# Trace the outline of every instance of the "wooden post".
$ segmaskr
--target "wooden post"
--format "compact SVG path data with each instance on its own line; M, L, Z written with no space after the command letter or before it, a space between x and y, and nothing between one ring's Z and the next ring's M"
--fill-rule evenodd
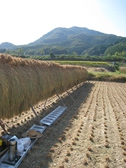
M6 134L8 134L7 130L5 129L5 125L1 119L0 120L0 125ZM7 125L7 124L6 123L6 125Z
M63 106L66 107L66 106L63 101L62 99L57 92L56 89L54 89L56 93L56 94L61 102L62 102Z
M30 103L30 106L37 119L39 121L38 115L37 114L32 105Z
M67 91L68 94L75 103L75 101L74 99L69 92Z
M46 98L44 105L44 110L47 102L47 99Z

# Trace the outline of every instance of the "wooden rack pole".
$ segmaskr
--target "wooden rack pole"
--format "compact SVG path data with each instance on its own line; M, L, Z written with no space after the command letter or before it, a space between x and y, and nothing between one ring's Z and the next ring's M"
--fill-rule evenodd
M61 102L62 102L63 106L66 107L66 106L62 99L57 92L56 89L54 89L56 93L56 94Z
M67 91L68 94L75 103L75 101L74 99L69 92Z
M44 104L44 108L45 110L46 104L48 99L46 99Z
M7 127L7 124L3 123L2 119L0 119L0 125L2 129L3 129L6 134L8 134L7 130L5 128L5 124Z
M37 114L32 105L30 103L30 106L37 119L39 121L38 115Z

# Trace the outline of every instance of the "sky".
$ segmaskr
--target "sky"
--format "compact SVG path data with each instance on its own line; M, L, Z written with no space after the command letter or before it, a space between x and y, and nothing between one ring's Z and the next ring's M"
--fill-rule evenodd
M126 37L126 0L0 0L0 44L4 42L8 42L12 43L16 45L22 45L30 43L38 39L47 33L55 28L60 27L64 27L69 28L74 26L83 27L94 30L109 34L114 34L120 36Z

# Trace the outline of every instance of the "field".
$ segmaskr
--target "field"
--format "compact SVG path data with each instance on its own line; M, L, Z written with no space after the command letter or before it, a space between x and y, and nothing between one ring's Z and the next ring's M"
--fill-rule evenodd
M90 80L105 81L123 82L126 82L126 63L122 63L118 62L117 63L119 66L117 70L114 65L113 67L113 63L109 62L93 61L55 61L62 65L76 65L85 67L88 70L89 74L89 78Z
M102 82L90 81L79 87L74 89L74 91L71 91L71 95L74 99L74 101L65 93L61 95L68 109L56 122L43 133L43 137L37 141L37 142L28 154L24 159L19 168L75 168L126 168L126 83L106 82ZM31 126L35 123L37 123L31 112L29 110L26 117L26 113L19 116L6 121L9 124L14 128L9 131L19 136ZM45 111L43 108L43 102L39 104L35 108L40 118L52 111L60 102L56 100L56 97L52 97L48 102Z
M111 63L107 62L93 61L53 61L63 65L76 65L90 67L104 67L111 66Z

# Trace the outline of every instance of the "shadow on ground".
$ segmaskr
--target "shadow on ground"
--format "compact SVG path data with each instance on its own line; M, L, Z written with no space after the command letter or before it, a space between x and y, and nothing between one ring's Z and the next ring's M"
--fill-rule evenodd
M86 82L81 86L77 88L69 95L68 93L66 96L62 96L62 99L64 103L67 107L67 109L63 114L63 115L59 117L57 121L50 127L46 127L48 128L44 131L43 136L40 140L39 138L38 140L29 152L20 165L19 168L38 168L40 167L47 168L49 167L49 163L53 161L52 160L50 153L50 149L52 149L55 145L56 144L60 142L65 141L65 137L63 138L61 138L66 128L70 127L71 119L76 116L77 113L79 108L82 103L86 102L86 100L91 91L94 84L89 82ZM38 124L37 119L32 117L30 120L26 121L26 123L21 126L20 127L17 123L17 127L10 128L9 130L11 134L15 135L19 138L20 138L22 133L27 131L33 124ZM38 117L41 119L49 113L58 106L63 104L62 103L60 100L59 100L45 110L42 110L41 108L41 113L38 114ZM74 98L74 102L73 100Z

